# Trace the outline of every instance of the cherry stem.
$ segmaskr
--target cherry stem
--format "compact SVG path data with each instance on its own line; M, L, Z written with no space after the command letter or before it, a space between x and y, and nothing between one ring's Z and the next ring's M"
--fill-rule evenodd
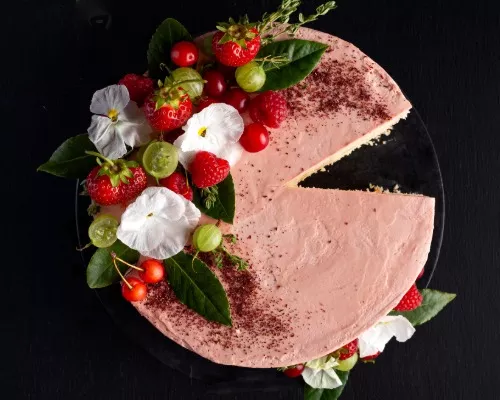
M117 254L112 253L113 260L113 263L116 270L120 277L130 290L132 290L133 286L129 283L121 272L117 265L116 260L116 255ZM114 254L114 257L113 255Z
M117 257L115 253L113 253L112 253L112 257L117 260L133 269L140 271L144 271L144 269L133 265L118 257ZM113 255L114 254L114 257Z
M85 151L86 154L95 156L106 161L107 162L112 166L114 166L114 162L111 160L105 157L101 154L93 151Z

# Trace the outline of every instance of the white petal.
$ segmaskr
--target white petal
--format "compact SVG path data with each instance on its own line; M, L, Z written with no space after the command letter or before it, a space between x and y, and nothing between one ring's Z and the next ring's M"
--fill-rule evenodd
M112 85L97 91L93 95L90 107L90 111L95 114L104 115L108 115L108 113L111 109L115 109L116 111L121 112L126 107L130 100L128 89L123 85Z
M161 187L151 187L144 190L142 194L132 203L128 206L122 217L117 233L117 237L128 246L138 251L145 256L160 259L168 258L180 252L186 244L192 231L197 226L201 213L191 202L169 190Z
M306 367L302 373L302 377L307 384L314 388L325 389L334 389L338 387L342 386L342 382L336 373L334 369L327 369L325 370Z
M376 325L365 332L359 337L359 343L360 357L364 357L372 355L385 349L385 345L394 337L400 342L404 342L412 337L415 331L415 329L407 319L401 316L386 316L379 321Z
M89 138L94 144L99 152L106 157L113 159L119 158L126 154L127 150L122 137L116 128L116 125L109 118L96 115L92 116L92 121L90 127L88 128Z
M152 130L144 115L135 102L130 102L123 111L119 114L117 123L116 121L117 128L123 139L126 144L132 147L138 147L147 143L150 139L150 134Z
M244 129L244 124L243 119L237 110L232 106L222 103L216 103L207 107L200 112L200 119L203 119L207 122L204 122L207 128L206 137L214 136L216 141L221 143L228 142L237 142L240 138Z

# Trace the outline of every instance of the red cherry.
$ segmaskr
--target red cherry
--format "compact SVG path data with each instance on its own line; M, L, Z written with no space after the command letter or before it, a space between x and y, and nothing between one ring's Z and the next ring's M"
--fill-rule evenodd
M203 96L200 100L198 106L199 111L200 111L212 104L221 102L217 99L212 97L207 96Z
M132 286L131 290L126 283L122 283L122 295L127 301L131 302L140 301L146 298L147 292L147 288L145 284L139 279L133 277L127 278L128 283Z
M295 378L301 375L304 369L304 364L298 364L294 366L286 369L283 372L285 375L291 378Z
M247 110L250 99L249 95L246 92L239 88L233 88L226 92L222 98L223 102L232 106L237 109L240 114L245 112Z
M269 142L269 133L265 127L265 126L259 123L253 123L245 127L244 131L240 139L240 143L245 150L249 152L254 153L258 152L266 148Z
M199 55L199 51L195 44L191 42L186 41L182 41L177 43L172 47L171 52L171 58L173 63L180 67L187 67L191 66L197 62Z
M139 267L145 270L138 272L143 281L147 283L156 283L160 281L164 278L165 273L163 264L159 261L154 259L150 259L144 261Z
M231 82L235 82L235 74L236 68L234 67L227 66L223 64L218 63L216 67L216 70L222 73L226 81Z
M203 75L203 79L207 81L204 87L206 93L210 96L214 97L218 97L222 95L227 89L227 85L224 76L221 72L214 70L207 70Z

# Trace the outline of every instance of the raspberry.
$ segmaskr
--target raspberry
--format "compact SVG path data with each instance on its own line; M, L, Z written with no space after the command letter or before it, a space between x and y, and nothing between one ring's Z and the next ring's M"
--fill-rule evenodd
M221 182L229 175L230 169L229 163L226 160L218 158L213 154L205 151L201 151L196 154L194 159L191 163L189 169L191 173L193 184L199 188L205 188L213 186Z
M403 297L399 303L394 309L396 311L409 311L413 310L417 308L422 304L423 297L414 283L408 291Z
M354 339L354 340L342 347L339 351L339 360L345 360L351 357L357 352L358 348L358 339Z
M149 94L151 94L154 90L154 83L152 79L140 75L132 74L126 74L118 83L126 86L129 92L130 99L141 105Z
M169 176L165 178L160 179L159 182L160 185L169 189L176 193L181 195L187 199L187 200L192 201L193 199L193 192L192 188L188 184L186 178L182 173L178 172L174 172Z
M278 128L287 116L288 112L287 103L284 97L279 93L271 91L267 91L257 96L250 102L249 111L251 117L254 122L258 122L272 128Z

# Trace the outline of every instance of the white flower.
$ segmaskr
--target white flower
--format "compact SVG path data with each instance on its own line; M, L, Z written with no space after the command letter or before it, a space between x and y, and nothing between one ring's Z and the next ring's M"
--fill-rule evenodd
M184 167L188 168L197 151L208 151L223 159L227 160L232 167L240 158L243 150L241 146L238 142L244 130L244 122L238 111L233 107L229 105L221 103L217 103L209 106L191 117L183 128L185 133L175 140L174 145L179 148L179 160Z
M126 245L138 251L145 256L157 259L166 259L180 252L185 246L192 231L197 226L201 213L190 201L168 189L161 187L149 187L132 203L128 206L121 218L121 222L117 232L117 237Z
M152 130L147 122L143 113L139 108L136 103L130 100L128 89L123 85L111 85L94 93L90 107L90 111L98 115L93 115L91 124L88 130L90 140L94 143L99 152L105 156L112 159L116 159L121 157L127 153L126 145L133 147L138 147L148 142L150 134Z
M413 336L415 329L409 321L402 316L385 316L377 324L359 336L359 346L360 358L373 355L384 350L386 344L394 337L395 337L398 342L405 342Z
M339 364L333 356L326 356L306 363L302 376L305 382L311 387L321 389L333 389L342 386L342 382L333 368Z

